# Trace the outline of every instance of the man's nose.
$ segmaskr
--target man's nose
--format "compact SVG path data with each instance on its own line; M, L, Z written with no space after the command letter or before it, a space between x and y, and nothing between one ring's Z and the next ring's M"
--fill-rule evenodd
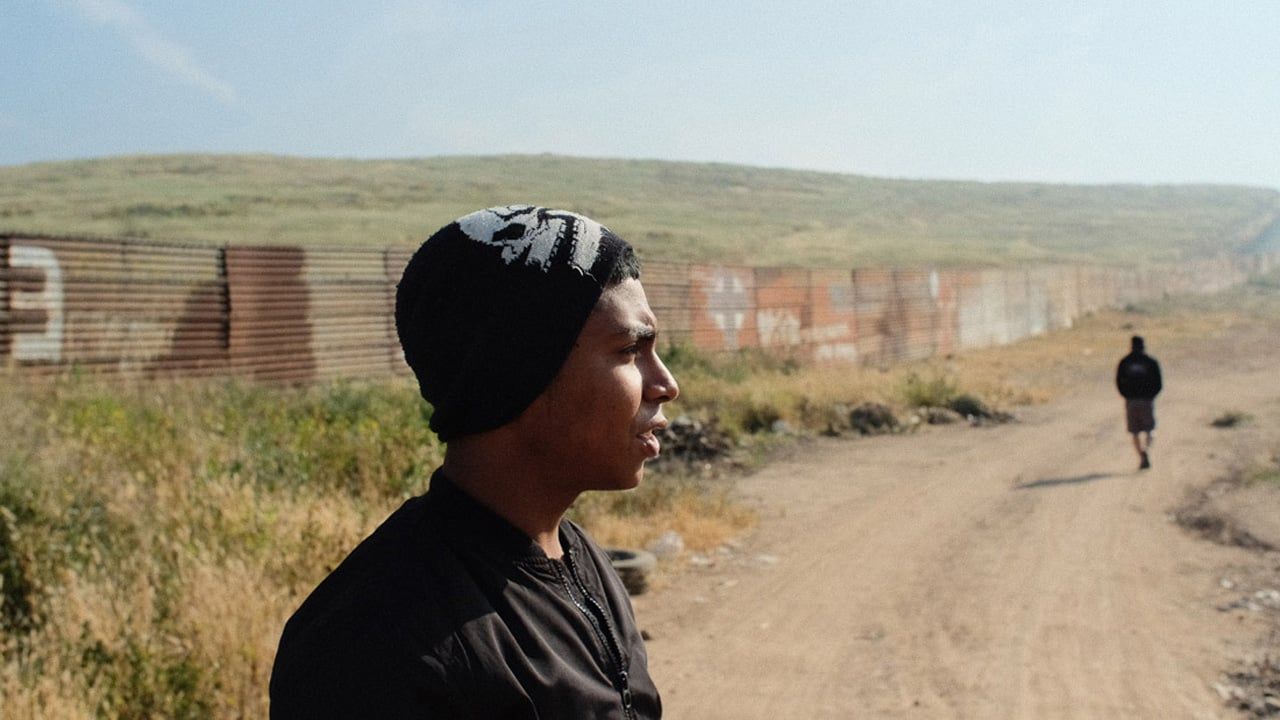
M655 353L653 367L652 376L646 387L646 399L659 403L671 402L679 396L679 389L678 384L672 373Z

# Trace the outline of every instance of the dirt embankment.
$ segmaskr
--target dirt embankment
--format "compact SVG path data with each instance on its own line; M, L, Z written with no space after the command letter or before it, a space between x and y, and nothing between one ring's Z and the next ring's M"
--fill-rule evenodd
M667 587L635 599L641 625L650 633L651 664L671 718L1214 718L1266 712L1267 672L1274 672L1276 615L1268 603L1280 586L1280 555L1269 549L1267 522L1280 517L1280 492L1268 485L1221 489L1200 510L1263 542L1252 547L1210 541L1176 521L1215 480L1268 460L1280 446L1280 356L1270 329L1244 325L1225 339L1161 355L1168 385L1158 404L1160 427L1152 471L1140 473L1122 425L1121 406L1107 377L1080 377L1076 391L1052 404L1023 411L1015 424L980 428L942 426L917 435L812 440L742 483L742 490L760 509L762 522L750 536L693 566ZM1252 422L1230 429L1211 428L1209 422L1228 409L1250 414Z

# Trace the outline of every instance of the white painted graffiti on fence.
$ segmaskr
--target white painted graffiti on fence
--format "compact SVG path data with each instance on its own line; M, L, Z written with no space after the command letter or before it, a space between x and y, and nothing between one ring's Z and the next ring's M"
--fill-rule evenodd
M736 350L739 346L738 334L744 327L747 312L750 308L751 302L744 283L738 273L723 269L718 269L705 289L707 300L707 312L723 335L725 350Z
M849 324L845 322L837 322L825 325L802 328L800 334L801 338L804 342L817 343L826 343L847 338L851 335Z
M64 329L64 305L62 271L55 255L49 248L16 244L9 247L9 268L25 268L39 271L44 275L40 290L32 291L14 287L10 288L9 305L13 311L29 311L42 312L45 318L42 330L15 332L12 344L13 359L20 361L46 361L57 362L61 360Z
M93 333L72 333L66 342L67 354L71 360L86 356L105 356L114 355L114 361L119 370L127 372L144 368L145 364L163 356L166 349L172 346L177 330L175 323L146 318L126 317L114 313L101 311L84 311L73 314L73 327L94 327Z
M824 362L829 361L836 361L852 363L857 362L859 356L855 343L830 343L815 346L814 355L815 360Z
M803 341L813 344L814 359L822 362L831 361L856 362L858 358L856 344L850 341L853 334L847 322L837 322L824 325L810 327L801 329L801 337Z
M794 311L785 309L764 309L757 311L756 316L760 347L794 346L801 343L801 335L800 318Z

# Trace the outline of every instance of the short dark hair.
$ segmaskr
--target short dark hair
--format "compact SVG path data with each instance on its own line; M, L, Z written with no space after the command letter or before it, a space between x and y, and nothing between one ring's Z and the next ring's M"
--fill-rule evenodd
M640 279L641 271L641 263L630 244L618 240L620 246L604 283L605 288L616 286L627 279ZM608 238L604 242L609 242Z

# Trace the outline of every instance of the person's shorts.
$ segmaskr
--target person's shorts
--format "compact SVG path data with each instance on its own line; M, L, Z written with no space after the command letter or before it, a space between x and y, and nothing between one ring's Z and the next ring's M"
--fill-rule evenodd
M1126 399L1126 420L1128 432L1134 434L1141 432L1150 432L1155 429L1154 406L1154 401L1149 399Z

